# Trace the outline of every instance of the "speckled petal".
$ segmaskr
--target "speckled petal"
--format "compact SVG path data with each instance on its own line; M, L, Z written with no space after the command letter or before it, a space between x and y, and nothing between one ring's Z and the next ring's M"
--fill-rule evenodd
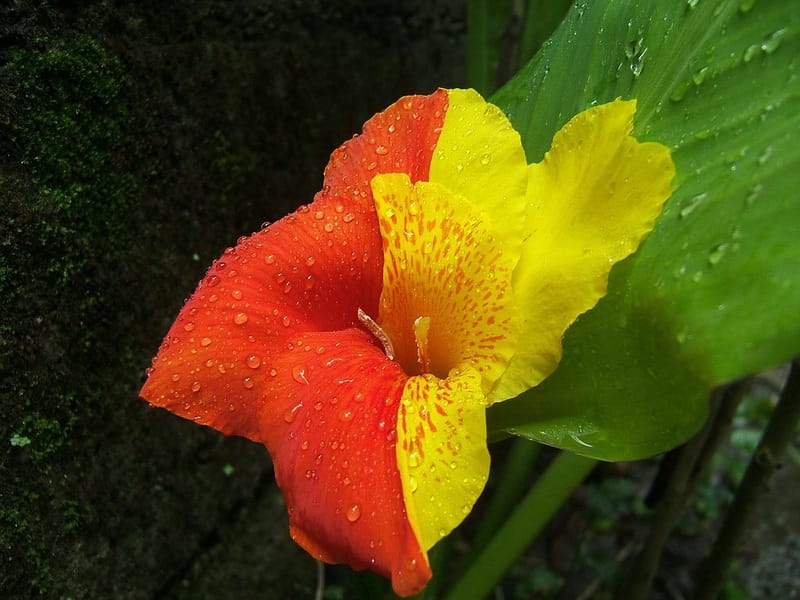
M397 461L403 485L403 491L409 519L425 550L429 549L459 524L466 516L481 493L488 478L490 459L486 444L486 426L480 375L473 369L468 367L463 370L454 369L445 380L431 375L416 376L409 379L403 391L398 419Z
M426 371L419 363L419 347L414 324L419 318L429 318L426 328L427 371L444 379L452 368L470 364L481 376L484 391L488 391L506 367L515 347L514 311L511 275L515 262L514 254L506 253L502 240L495 236L489 219L466 200L437 184L426 182L413 183L403 173L377 176L372 183L384 244L384 279L379 322L393 342L398 360L409 375Z

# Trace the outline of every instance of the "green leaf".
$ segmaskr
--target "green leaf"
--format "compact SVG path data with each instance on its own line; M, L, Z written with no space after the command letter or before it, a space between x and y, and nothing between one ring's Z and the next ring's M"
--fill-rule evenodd
M489 410L490 430L504 430L601 459L626 460L655 454L684 441L700 427L706 416L708 391L714 386L785 361L800 351L800 143L795 139L800 131L800 15L796 3L773 0L610 0L575 3L560 27L529 64L491 100L504 109L521 134L530 160L541 160L556 130L581 109L619 97L638 99L635 129L637 139L658 141L670 147L677 167L676 188L655 228L638 253L613 269L607 296L566 333L563 361L554 375L537 388Z

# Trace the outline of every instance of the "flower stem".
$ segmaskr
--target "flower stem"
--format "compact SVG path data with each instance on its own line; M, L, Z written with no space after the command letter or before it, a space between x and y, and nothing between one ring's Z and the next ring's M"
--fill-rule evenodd
M642 549L630 570L630 577L622 589L627 600L643 600L649 596L652 582L657 572L663 548L694 490L700 474L719 443L725 436L736 407L749 385L748 380L715 390L710 399L709 417L701 431L679 449L666 480L660 484L661 493L651 527Z
M528 0L525 5L522 23L522 29L519 42L517 61L517 69L522 66L535 55L543 43L553 32L562 20L572 2L565 0Z
M566 452L561 452L537 481L515 510L446 597L447 600L457 600L463 598L480 598L488 595L507 570L544 527L596 464L595 460Z
M500 480L496 486L490 504L481 519L479 527L472 544L473 555L477 554L488 542L501 525L504 519L511 511L525 491L533 466L541 451L541 445L525 438L516 438L507 456Z
M490 4L489 0L468 0L467 11L467 81L469 86L475 89L485 97L492 90L489 30L489 18Z
M717 598L722 587L731 562L738 548L750 517L767 488L767 481L779 465L781 458L792 439L800 420L800 364L796 359L791 366L788 378L777 404L750 462L708 558L699 573L699 579L693 595L695 600L703 600Z

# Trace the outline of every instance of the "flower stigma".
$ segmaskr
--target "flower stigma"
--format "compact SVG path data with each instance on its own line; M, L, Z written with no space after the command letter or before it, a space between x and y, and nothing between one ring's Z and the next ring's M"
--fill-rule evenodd
M357 311L358 318L364 325L370 333L382 343L386 356L391 360L395 360L395 353L393 345L390 338L377 322L368 315L364 310L359 307Z

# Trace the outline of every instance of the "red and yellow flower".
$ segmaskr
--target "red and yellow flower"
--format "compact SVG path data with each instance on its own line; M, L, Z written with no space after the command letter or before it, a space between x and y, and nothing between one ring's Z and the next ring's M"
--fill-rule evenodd
M419 593L431 576L426 552L463 520L484 487L489 471L484 412L489 405L518 395L551 374L561 357L561 336L578 315L592 307L604 293L611 265L632 253L651 228L669 193L674 170L667 148L655 143L638 143L631 135L635 101L617 101L579 113L556 136L542 163L528 165L519 136L501 111L470 90L439 90L428 96L405 97L367 122L362 133L335 150L325 171L324 187L312 203L231 247L213 264L167 334L140 395L149 402L227 434L244 436L268 446L287 505L292 538L318 559L373 570L390 578L398 595Z

